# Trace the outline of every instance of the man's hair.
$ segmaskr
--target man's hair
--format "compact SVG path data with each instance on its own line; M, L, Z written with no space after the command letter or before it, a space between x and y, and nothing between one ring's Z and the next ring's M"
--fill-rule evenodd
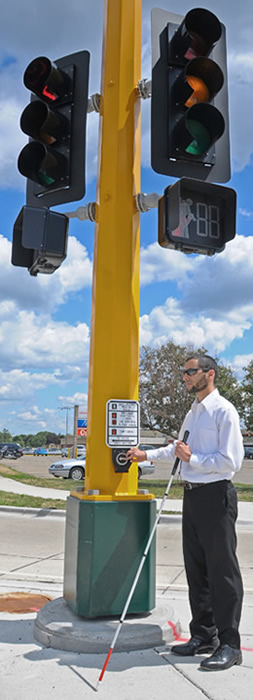
M212 369L215 373L214 382L217 379L219 371L218 366L216 362L211 356L207 355L198 355L197 353L191 355L186 358L186 362L195 358L198 362L199 367L204 370L204 369L208 370Z

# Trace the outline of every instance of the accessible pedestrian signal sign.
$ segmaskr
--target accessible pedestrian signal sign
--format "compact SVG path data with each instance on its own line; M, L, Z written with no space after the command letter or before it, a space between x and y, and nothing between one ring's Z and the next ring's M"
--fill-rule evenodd
M140 437L139 402L134 400L124 400L112 399L106 402L106 445L111 448L118 447L129 447L138 445Z

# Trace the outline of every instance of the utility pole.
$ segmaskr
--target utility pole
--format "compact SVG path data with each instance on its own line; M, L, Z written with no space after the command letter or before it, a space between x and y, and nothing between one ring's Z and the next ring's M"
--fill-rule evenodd
M77 425L78 419L79 407L80 406L76 405L74 407L74 417L73 436L73 455L74 457L77 456Z
M66 411L65 424L65 446L67 449L68 443L67 445L68 439L68 413L71 409L72 411L72 407L66 406L62 406L64 407L59 407L58 406L59 410L64 410Z

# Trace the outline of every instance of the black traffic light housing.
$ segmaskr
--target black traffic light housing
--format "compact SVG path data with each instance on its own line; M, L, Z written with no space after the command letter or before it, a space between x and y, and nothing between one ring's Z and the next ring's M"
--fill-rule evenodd
M38 273L51 274L59 267L66 257L68 228L69 220L64 214L59 213L43 208L24 206L19 213L13 228L12 259L11 261L13 265L21 267L26 267L33 276L37 275Z
M230 177L230 155L226 53L226 33L225 28L213 13L205 9L197 8L189 11L184 18L158 9L152 11L152 65L151 140L151 166L156 172L177 177L185 176L212 182L227 182Z
M85 193L85 155L86 121L88 98L89 52L82 51L61 58L52 63L47 57L41 56L33 60L26 69L24 75L24 84L31 93L31 102L22 113L20 123L21 129L30 137L29 142L22 150L18 159L18 169L27 179L27 194L26 203L34 207L47 207L81 199Z
M173 185L166 188L163 197L159 200L158 209L158 241L161 246L178 250L187 253L197 253L211 255L223 251L227 242L235 237L236 213L236 194L233 189L188 178L182 178Z

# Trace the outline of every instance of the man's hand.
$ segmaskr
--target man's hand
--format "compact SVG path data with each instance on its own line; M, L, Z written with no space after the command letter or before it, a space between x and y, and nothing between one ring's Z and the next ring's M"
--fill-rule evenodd
M192 454L190 449L188 445L181 441L178 441L176 445L175 452L175 456L179 458L181 460L185 462L189 462Z
M142 462L146 460L147 458L146 452L136 447L134 448L130 448L126 454L126 458L132 462Z

